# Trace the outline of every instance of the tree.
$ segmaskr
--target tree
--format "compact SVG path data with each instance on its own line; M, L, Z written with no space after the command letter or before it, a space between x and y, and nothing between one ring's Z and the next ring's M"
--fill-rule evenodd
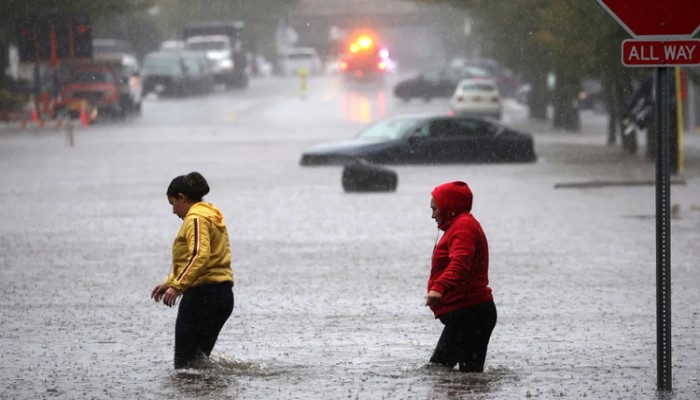
M530 116L537 119L546 119L546 109L549 99L545 78L551 71L556 75L558 84L553 96L554 124L572 130L577 130L579 115L576 102L581 79L586 77L602 79L610 117L608 129L608 143L613 144L617 134L625 101L630 95L633 81L640 72L622 67L620 61L620 43L629 35L594 1L515 0L506 2L485 0L406 0L427 3L446 3L466 10L475 20L474 29L484 39L483 52L500 61L532 84Z
M5 77L4 73L8 65L8 46L17 42L17 25L19 21L33 18L40 13L53 11L64 12L80 12L88 14L93 18L105 15L115 15L145 8L150 4L150 0L102 0L98 1L82 0L57 0L50 2L43 0L25 0L21 1L14 1L0 2L0 83Z

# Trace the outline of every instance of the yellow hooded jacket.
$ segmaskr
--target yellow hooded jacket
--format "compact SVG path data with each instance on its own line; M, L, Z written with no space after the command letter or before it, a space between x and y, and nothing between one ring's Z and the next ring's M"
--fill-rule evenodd
M175 288L181 293L185 292L188 288L210 283L233 282L233 273L231 267L231 256L228 233L222 213L213 204L201 202L193 204L185 218L173 245L173 269L165 282L166 286Z

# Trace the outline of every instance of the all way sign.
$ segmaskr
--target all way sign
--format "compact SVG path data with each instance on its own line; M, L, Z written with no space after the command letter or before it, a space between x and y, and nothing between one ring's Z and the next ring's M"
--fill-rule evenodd
M625 40L622 44L622 62L624 66L639 67L657 67L680 66L693 66L700 65L700 39L686 39L684 40Z

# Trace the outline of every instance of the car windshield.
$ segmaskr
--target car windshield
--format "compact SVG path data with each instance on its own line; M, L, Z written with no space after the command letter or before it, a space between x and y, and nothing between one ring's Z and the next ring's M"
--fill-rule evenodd
M286 55L287 58L291 60L310 60L312 57L312 55L307 53L294 53Z
M73 71L70 75L69 81L77 83L108 83L113 82L113 78L112 74L107 71L91 71Z
M401 118L399 119L392 119L381 121L371 126L359 134L358 138L363 139L376 139L393 140L402 137L405 132L417 123L417 118Z
M153 57L151 58L147 58L144 64L144 69L146 73L157 74L176 74L180 73L180 64L178 59L174 57Z
M461 84L461 90L464 91L495 91L495 90L494 86L488 83L470 82L466 83Z
M202 42L193 42L187 43L186 48L193 50L222 50L226 49L226 41L204 41Z

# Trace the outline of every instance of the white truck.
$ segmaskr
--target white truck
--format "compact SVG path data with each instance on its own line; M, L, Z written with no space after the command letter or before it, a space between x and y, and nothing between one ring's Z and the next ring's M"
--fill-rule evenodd
M190 25L184 29L183 34L186 49L205 52L212 68L217 83L224 83L228 87L244 88L248 86L248 71L241 33L244 23L240 21L207 21Z

